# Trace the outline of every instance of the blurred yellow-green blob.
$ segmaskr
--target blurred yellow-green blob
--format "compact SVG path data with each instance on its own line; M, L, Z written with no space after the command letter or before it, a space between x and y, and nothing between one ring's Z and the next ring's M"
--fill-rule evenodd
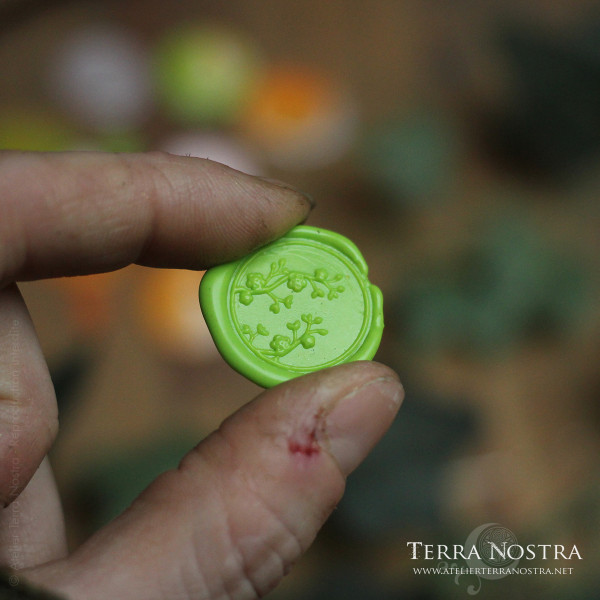
M7 108L0 108L0 149L8 149L26 151L58 151L70 149L74 143L75 136L72 130L58 118L43 110L11 107Z
M175 121L190 124L230 124L235 121L253 91L262 70L262 60L260 51L252 41L227 28L211 25L190 25L170 30L157 45L154 63L154 74L157 94L166 113Z

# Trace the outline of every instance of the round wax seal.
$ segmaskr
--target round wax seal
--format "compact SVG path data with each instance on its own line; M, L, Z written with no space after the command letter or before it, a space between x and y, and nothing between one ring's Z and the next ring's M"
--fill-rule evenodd
M348 239L331 231L307 226L298 226L278 240L237 261L210 269L203 277L200 288L200 303L210 332L220 353L234 369L261 386L270 387L291 378L320 369L355 360L372 359L379 345L383 331L382 297L380 290L369 282L367 265L356 246Z

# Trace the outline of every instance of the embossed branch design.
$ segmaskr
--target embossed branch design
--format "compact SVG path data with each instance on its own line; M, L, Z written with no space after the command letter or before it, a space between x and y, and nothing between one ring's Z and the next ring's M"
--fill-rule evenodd
M314 334L324 336L328 334L328 330L320 328L315 329L312 325L317 325L323 322L323 318L309 314L303 314L300 319L305 323L304 331L300 334L299 332L302 327L300 320L293 321L286 324L287 329L291 330L292 338L286 335L276 334L272 338L267 349L261 349L257 348L262 355L279 359L287 355L300 345L307 350L315 346L315 339ZM247 336L250 344L254 346L254 341L257 336L270 336L269 332L260 322L254 332L250 326L246 325L242 326L242 333Z
M311 295L313 299L326 296L329 301L338 297L346 289L338 283L343 279L342 275L338 274L330 278L328 272L322 268L316 268L312 274L286 268L286 259L281 259L277 262L273 262L270 266L270 271L266 276L261 273L255 272L247 274L245 285L234 289L242 305L249 305L254 301L254 297L260 295L268 295L273 302L269 307L270 311L276 314L280 312L282 304L287 309L291 308L293 301L293 294L303 291L309 284L312 288ZM274 292L284 283L292 293L285 296Z
M268 309L275 314L280 313L282 306L287 309L292 308L294 296L308 288L311 299L326 298L331 302L346 290L340 283L343 279L343 275L339 274L330 275L325 268L317 268L311 273L287 268L285 258L271 263L269 273L252 272L247 275L244 285L236 287L234 291L242 305L249 306L257 296L266 295L272 302ZM317 336L325 336L329 333L327 329L316 327L323 322L323 318L313 313L305 313L297 320L289 320L285 326L289 332L270 334L264 324L258 323L254 329L248 324L241 325L241 332L251 346L266 358L272 359L277 361L300 346L308 350L315 346ZM257 343L259 337L269 338L268 347L261 347ZM284 286L290 291L287 295L279 289Z

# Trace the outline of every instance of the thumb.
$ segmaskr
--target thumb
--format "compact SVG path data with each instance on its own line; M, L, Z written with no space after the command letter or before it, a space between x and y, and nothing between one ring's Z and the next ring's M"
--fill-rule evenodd
M93 600L115 596L124 600L165 600L169 598L258 598L273 589L311 542L341 497L346 476L357 466L387 429L397 411L403 392L395 372L377 363L361 362L313 373L268 390L225 421L219 429L187 455L176 470L165 473L154 482L121 517L94 536L71 557L30 572L33 579L74 599Z

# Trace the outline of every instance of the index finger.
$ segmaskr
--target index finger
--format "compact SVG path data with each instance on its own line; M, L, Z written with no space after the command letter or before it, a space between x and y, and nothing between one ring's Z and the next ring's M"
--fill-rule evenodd
M208 160L157 153L141 154L108 154L91 152L55 153L28 153L0 151L0 287L12 281L48 277L93 273L117 269L131 263L153 266L201 269L236 258L278 237L305 218L310 208L310 200L293 188L242 173Z

